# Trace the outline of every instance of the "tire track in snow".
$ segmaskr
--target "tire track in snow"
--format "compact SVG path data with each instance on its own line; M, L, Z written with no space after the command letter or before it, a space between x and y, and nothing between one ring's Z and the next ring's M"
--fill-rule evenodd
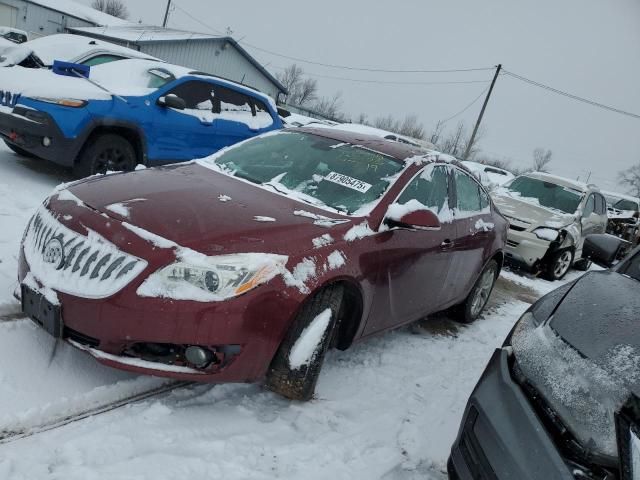
M184 388L193 385L194 382L172 382L172 383L118 400L118 401L106 403L78 413L54 418L43 422L39 425L26 427L24 429L4 430L0 430L0 445L10 443L22 439L63 427L76 422L112 411L125 406L169 393L177 389Z

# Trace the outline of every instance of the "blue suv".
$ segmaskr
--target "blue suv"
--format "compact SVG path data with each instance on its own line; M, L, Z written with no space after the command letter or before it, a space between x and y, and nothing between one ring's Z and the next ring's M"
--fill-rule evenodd
M0 135L11 149L20 154L48 160L73 169L74 175L82 177L111 170L133 170L137 164L152 166L189 160L206 156L245 139L283 127L271 98L254 89L210 75L165 63L135 59L92 67L86 78L78 78L78 72L60 71L73 76L57 75L49 70L39 74L49 76L38 81L21 82L18 70L0 80Z

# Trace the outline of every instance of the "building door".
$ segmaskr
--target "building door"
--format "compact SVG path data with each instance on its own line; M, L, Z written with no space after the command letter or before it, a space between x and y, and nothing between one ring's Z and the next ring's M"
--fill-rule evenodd
M18 9L9 5L0 2L0 26L5 26L15 28L17 25Z

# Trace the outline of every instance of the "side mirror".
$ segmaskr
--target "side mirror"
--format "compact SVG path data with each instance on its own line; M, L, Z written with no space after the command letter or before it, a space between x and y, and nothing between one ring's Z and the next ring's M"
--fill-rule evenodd
M186 104L185 100L173 94L168 95L164 96L158 98L157 103L160 106L171 108L179 110L183 110L186 108Z
M584 242L582 256L583 258L588 259L601 266L605 267L609 267L613 266L614 262L620 257L627 242L615 236L607 234L593 234L586 237Z
M437 229L441 228L441 224L435 213L423 207L423 208L413 210L410 202L405 205L395 204L390 206L385 219L385 224L392 228L395 227L409 229L426 230Z

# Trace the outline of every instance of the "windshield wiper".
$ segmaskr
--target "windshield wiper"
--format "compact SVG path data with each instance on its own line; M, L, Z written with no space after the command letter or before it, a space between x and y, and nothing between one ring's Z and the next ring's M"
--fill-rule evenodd
M289 193L285 190L282 190L280 189L274 184L270 182L264 182L266 183L262 183L262 185L270 187L276 191L276 192L286 195Z

